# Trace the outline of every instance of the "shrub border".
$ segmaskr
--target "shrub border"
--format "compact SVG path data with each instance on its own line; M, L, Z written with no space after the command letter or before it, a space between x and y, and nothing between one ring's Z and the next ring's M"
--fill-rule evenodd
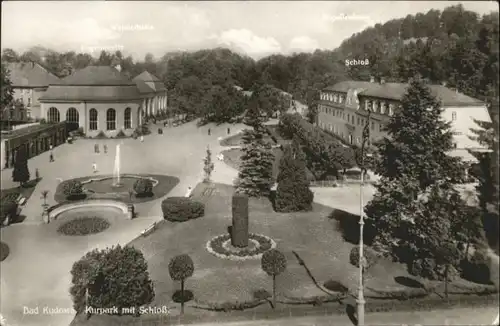
M244 256L239 256L233 253L228 251L224 254L215 251L212 246L212 242L226 238L224 241L230 240L231 238L229 234L222 234L214 237L206 243L206 248L209 252L217 257L222 259L226 259L236 261L240 261L260 259L262 256L263 252L256 254ZM263 238L270 243L270 249L276 249L276 242L269 237L261 234L249 233L249 240L254 240L259 242L259 246L253 250L258 253L261 246L261 242L254 237L259 237Z

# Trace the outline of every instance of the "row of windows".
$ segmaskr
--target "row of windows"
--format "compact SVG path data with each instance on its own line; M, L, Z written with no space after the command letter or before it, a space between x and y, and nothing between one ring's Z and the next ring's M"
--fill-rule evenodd
M355 114L346 113L346 112L329 107L325 106L320 106L320 110L321 112L333 115L348 122L352 124L352 125L363 126L367 123L365 118L355 117ZM374 130L376 125L374 121L372 121L371 124L371 129ZM378 124L378 130L382 132L382 124Z
M374 112L382 114L386 114L386 112L389 116L393 116L395 105L394 103L387 103L386 101L372 100L365 100L365 109L370 110ZM323 100L330 101L341 104L344 103L344 96L339 94L335 94L321 93L320 97ZM348 103L346 104L351 104L350 98L348 98ZM357 108L360 108L359 103Z
M106 111L106 130L116 130L116 110L111 108ZM92 107L89 112L89 130L98 130L98 111ZM66 114L66 121L70 123L79 123L79 112L74 108L69 108ZM50 107L47 116L48 122L60 122L60 114L58 109L54 107ZM131 108L126 108L124 112L124 129L130 129L132 125L131 120Z
M324 124L320 122L320 127L325 130L326 129L342 138L346 140L351 144L353 144L354 140L352 134L346 134L345 135L343 131L338 130L336 125L326 124ZM356 144L361 145L361 137L357 137L355 138ZM370 140L368 140L368 144L370 144Z

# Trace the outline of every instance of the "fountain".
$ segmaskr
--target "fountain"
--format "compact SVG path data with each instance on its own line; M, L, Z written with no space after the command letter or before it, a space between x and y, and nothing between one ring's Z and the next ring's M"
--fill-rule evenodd
M117 144L116 147L116 151L114 164L113 173L113 187L120 187L122 186L120 182L120 144Z

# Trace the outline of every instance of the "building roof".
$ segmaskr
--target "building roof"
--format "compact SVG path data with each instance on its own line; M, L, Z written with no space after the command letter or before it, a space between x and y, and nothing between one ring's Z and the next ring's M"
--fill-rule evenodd
M147 71L145 69L145 71L138 75L134 78L133 77L133 81L141 80L144 81L151 81L156 82L161 80Z
M59 125L57 124L34 124L36 125L31 125L26 127L10 131L6 133L2 133L0 137L2 139L12 139L24 136L30 134L34 133L51 129L56 125Z
M60 81L58 77L48 71L38 63L33 63L22 62L18 63L9 63L7 68L10 72L10 78L13 87L46 87L50 84L56 83Z
M147 71L144 71L133 79L140 93L151 93L162 92L166 91L166 88L162 81Z
M380 98L384 99L401 100L407 89L408 84L400 83L386 83L382 84L363 81L344 81L324 89L328 91L347 92L351 89L362 89L364 90L358 93L359 96L367 96ZM450 89L441 85L428 85L432 95L441 101L442 106L466 106L483 105L485 104L481 101Z
M58 84L65 85L94 86L130 86L136 84L123 73L112 67L108 66L87 66L87 67L76 71L72 74L62 79Z
M142 97L136 85L131 85L117 86L109 85L103 86L99 85L93 86L67 85L51 85L47 90L40 98L40 102L90 101L112 101L137 100Z

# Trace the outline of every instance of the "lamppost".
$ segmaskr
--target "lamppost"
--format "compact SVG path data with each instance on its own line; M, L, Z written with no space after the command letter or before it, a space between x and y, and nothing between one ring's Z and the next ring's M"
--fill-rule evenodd
M363 271L365 263L363 250L364 244L363 238L364 218L364 196L363 192L364 184L364 172L365 168L364 163L365 149L365 145L369 139L370 135L370 119L371 111L368 111L367 122L363 130L362 137L362 141L360 157L360 168L361 172L360 189L360 218L359 223L360 227L359 250L359 282L357 302L357 326L364 326L365 314L364 284L363 283Z

